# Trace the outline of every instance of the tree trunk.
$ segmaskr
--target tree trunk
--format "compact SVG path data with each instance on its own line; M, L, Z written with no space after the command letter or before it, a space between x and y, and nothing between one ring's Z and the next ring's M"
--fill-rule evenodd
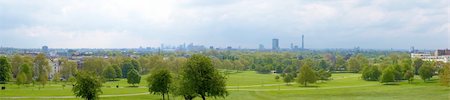
M163 95L163 100L165 100L165 96L163 92L162 97Z
M202 100L206 100L205 96L203 94L202 96Z
M170 100L170 96L168 92L167 95L168 100Z

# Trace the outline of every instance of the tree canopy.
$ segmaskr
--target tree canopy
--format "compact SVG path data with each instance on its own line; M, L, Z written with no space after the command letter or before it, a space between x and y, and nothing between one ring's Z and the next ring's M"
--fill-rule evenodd
M225 77L218 72L213 66L211 62L211 59L205 56L195 54L197 55L192 55L187 61L186 66L184 66L181 75L182 76L181 81L180 87L178 91L182 91L177 94L182 95L187 99L193 99L196 95L200 96L204 100L208 97L224 97L228 95L228 92L226 91L225 82Z

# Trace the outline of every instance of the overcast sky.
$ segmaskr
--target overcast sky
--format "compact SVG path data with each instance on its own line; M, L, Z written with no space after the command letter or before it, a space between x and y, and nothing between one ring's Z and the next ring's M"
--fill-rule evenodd
M421 49L449 48L450 42L449 27L450 14L449 0L0 0L0 45L4 47L31 48L39 48L45 44L52 48L116 48L159 47L162 42L166 45L176 45L187 43L202 44L206 46L224 47L229 46L247 48L257 48L259 44L263 44L266 48L271 48L271 38L279 38L281 48L289 48L291 43L300 44L302 34L305 35L305 48L352 48L358 46L362 48L385 49L407 49L411 46Z

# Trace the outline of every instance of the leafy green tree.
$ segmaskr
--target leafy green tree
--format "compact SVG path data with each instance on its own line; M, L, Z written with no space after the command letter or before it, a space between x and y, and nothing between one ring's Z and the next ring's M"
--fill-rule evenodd
M445 64L442 70L440 71L439 76L440 81L441 85L449 87L450 85L450 64Z
M131 85L135 86L135 84L139 84L141 79L141 77L137 71L138 70L132 69L127 73L128 78L127 76L127 83L129 84L133 84Z
M172 77L170 73L167 69L162 69L160 70L154 71L147 79L149 90L150 93L155 94L161 94L164 100L165 96L165 94L168 94L169 90L169 85L170 85L172 81L171 80Z
M86 58L84 61L82 68L82 70L86 71L93 72L98 76L102 76L103 72L106 67L110 66L110 63L105 60L103 59L105 58L98 57L94 57L92 58Z
M276 81L279 81L280 77L279 75L276 75L275 78Z
M352 57L348 60L347 66L347 70L353 72L358 73L361 68L361 67L357 59L358 58Z
M98 99L99 94L103 93L101 89L102 86L101 78L95 75L92 75L96 73L89 72L91 73L85 72L80 72L80 73L76 75L76 82L72 90L74 93L76 97L80 97L85 99L88 100L94 100Z
M11 69L11 65L7 58L3 56L1 57L0 58L0 84L3 84L10 80L12 75L11 76L12 72Z
M121 70L120 66L116 65L112 65L112 66L114 69L116 74L116 78L122 78L123 74L122 76L122 68Z
M136 60L126 60L121 64L121 68L123 75L122 74L123 78L127 78L128 77L127 75L129 72L130 71L133 69L137 71L139 74L140 69L139 64Z
M25 84L26 83L31 83L33 80L33 72L31 67L30 64L25 63L25 65L24 63L21 67L21 71L20 72L25 74L27 79L26 80Z
M52 81L56 83L60 81L61 79L61 74L57 72L58 73L54 73L54 75Z
M16 78L19 73L21 69L20 68L24 62L23 58L19 54L15 54L12 58L11 60L12 72L13 78Z
M407 79L409 84L410 83L414 80L414 74L412 70L407 70L404 74L404 76L403 76L406 81Z
M34 71L35 76L37 76L37 81L43 86L45 86L46 83L47 85L48 77L49 79L48 74L50 72L51 68L50 68L48 60L44 54L39 54L35 57L34 62L34 64L37 69L35 70Z
M314 71L311 67L312 65L313 67L313 61L310 59L306 59L302 60L302 62L303 63L299 71L299 74L297 78L297 83L301 84L305 86L307 86L308 83L315 83L317 79L316 76L315 72Z
M401 67L401 66L397 64L394 64L390 66L394 69L394 72L395 80L402 80L404 75L402 72Z
M431 79L433 77L434 73L433 67L431 66L431 62L425 62L419 69L419 75L423 81L424 79L425 83L426 81Z
M362 78L367 81L378 81L380 76L381 76L382 73L381 73L376 66L367 66L363 69L362 74Z
M116 74L117 76L115 69L114 70L113 66L108 66L105 70L104 72L103 70L104 77L109 79L110 80L115 80L116 76L117 78Z
M422 65L424 63L422 59L416 58L413 60L413 64L412 64L414 68L414 71L415 75L419 75L419 69Z
M285 76L283 78L283 82L287 83L285 84L288 85L289 85L289 83L294 81L294 78L292 74L285 74Z
M225 82L225 77L219 73L219 71L214 68L211 62L211 59L205 56L195 54L189 58L186 64L183 68L181 75L182 77L180 82L181 86L178 88L180 89L178 95L182 95L187 99L191 99L198 95L202 97L203 100L205 100L207 96L208 97L224 97L228 95L228 92L226 91Z
M336 55L336 59L335 68L336 71L342 71L343 68L344 70L346 63L345 59L341 56L340 55Z
M329 66L331 66L326 62L327 61L323 59L321 60L320 61L318 65L321 69L325 70L329 70Z
M318 80L320 80L324 81L329 80L329 79L331 76L332 75L331 72L323 70L324 69L321 69L316 73L318 77Z
M16 84L20 86L21 85L26 83L27 79L27 77L25 73L21 72L20 71L16 79Z
M61 74L62 78L67 79L70 77L73 77L78 70L77 67L78 66L76 62L72 61L70 61L67 59L63 58L62 60L61 58Z
M395 70L391 67L387 67L389 68L384 69L382 73L380 81L381 81L381 83L387 84L391 84L391 82L395 82Z

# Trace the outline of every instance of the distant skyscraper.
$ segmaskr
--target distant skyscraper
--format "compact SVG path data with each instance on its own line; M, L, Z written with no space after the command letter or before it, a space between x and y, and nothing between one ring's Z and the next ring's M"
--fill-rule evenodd
M272 50L279 50L280 49L279 44L279 39L275 39L277 38L273 39L272 40Z
M304 35L302 35L302 48L300 49L304 50Z
M265 49L263 44L259 44L259 50L264 50Z
M48 46L42 46L42 50L44 53L48 53L49 49L48 51Z
M290 47L293 51L294 48L294 44L292 43L291 42Z

